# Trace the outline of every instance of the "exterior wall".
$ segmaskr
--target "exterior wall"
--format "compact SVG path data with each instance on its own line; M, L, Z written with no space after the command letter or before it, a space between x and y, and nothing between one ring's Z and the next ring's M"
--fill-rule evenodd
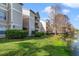
M46 22L44 21L40 21L40 25L39 29L40 27L40 32L46 32Z
M23 26L24 28L28 28L29 34L27 35L31 36L32 35L32 31L36 30L35 29L35 17L34 13L27 9L25 10L23 10ZM28 17L28 18L27 19L27 17Z
M53 32L56 33L64 33L68 32L68 28L69 20L67 16L62 14L58 14L55 16L54 25L53 23L54 28L53 26Z
M31 17L30 16L30 10L28 9L24 9L26 10L22 10L23 15Z
M1 37L3 33L4 36L4 31L8 29L22 29L23 24L22 26L23 23L22 20L23 22L22 17L22 5L18 3L0 3L0 35ZM15 28L13 28L14 25Z
M19 4L15 3L12 4L11 2L10 7L11 19L11 25L10 23L11 27L9 28L14 29L22 29L23 23L23 21L22 18L23 20L22 15L22 8L21 4L17 3Z
M7 15L7 9L8 5L7 7L6 2L5 4L1 3L0 4L0 37L3 37L4 36L4 32L7 28L7 20L8 22L7 18L8 20Z
M52 29L51 24L49 20L47 20L46 23L46 32L48 33L52 33Z
M35 31L39 31L39 22L40 18L39 15L31 10L25 9L27 10L23 10L23 16L24 14L23 18L24 22L23 20L23 27L28 29L29 32L29 36L32 36L32 32Z
M21 11L23 12L23 28L24 30L28 30L29 32L29 23L30 11L26 9L26 10Z
M23 15L23 29L29 31L29 17L27 15Z
M32 36L32 31L35 31L35 14L31 12L30 11L29 23L29 36Z
M35 30L38 31L39 31L39 29L40 17L39 13L37 11L35 18Z

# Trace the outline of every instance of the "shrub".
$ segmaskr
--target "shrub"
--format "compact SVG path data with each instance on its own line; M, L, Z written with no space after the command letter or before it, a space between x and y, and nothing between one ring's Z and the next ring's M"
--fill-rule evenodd
M16 39L25 38L28 34L28 32L23 30L7 30L6 33L6 38Z
M43 32L35 32L35 37L40 37L45 35L45 33Z
M46 35L50 35L52 34L47 32Z
M37 31L32 31L32 35L34 36Z

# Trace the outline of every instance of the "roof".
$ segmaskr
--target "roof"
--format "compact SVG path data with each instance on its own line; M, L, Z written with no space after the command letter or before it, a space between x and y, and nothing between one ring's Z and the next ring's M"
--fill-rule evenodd
M30 10L33 14L37 14L32 10L30 8Z
M18 3L21 5L23 5L23 3Z

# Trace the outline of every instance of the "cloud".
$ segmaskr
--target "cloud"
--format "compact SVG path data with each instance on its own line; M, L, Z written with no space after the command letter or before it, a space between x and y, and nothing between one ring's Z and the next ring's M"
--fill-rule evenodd
M68 9L64 9L61 11L65 14L67 14L71 11Z
M39 20L45 20L45 21L50 18L45 17L47 18L42 18Z
M79 20L79 15L77 15L76 20Z
M75 18L76 21L79 21L79 16L78 14Z
M77 18L79 18L79 15L77 15Z
M50 6L48 6L42 11L47 13L50 14L53 10L51 6Z
M63 3L63 5L73 8L79 8L79 3Z
M25 15L26 15L28 14L29 10L30 9L22 9L22 13ZM26 14L26 13L27 13L27 14Z

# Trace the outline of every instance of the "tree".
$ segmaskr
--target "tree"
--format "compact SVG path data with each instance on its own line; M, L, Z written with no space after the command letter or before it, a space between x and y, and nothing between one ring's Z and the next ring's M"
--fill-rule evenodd
M63 33L68 32L68 30L72 29L71 28L71 26L67 24L70 24L69 19L70 18L66 15L60 13L61 9L61 5L57 4L55 6L51 6L51 10L49 14L50 24L51 28L53 33L57 34L58 33ZM69 29L69 28L70 28L71 29Z
M55 17L56 14L58 14L60 9L61 9L59 5L56 4L55 6L51 6L51 12L49 14L49 18L51 23L50 24L52 32L54 32L53 29L55 29L55 35L57 31L56 29L57 29Z

